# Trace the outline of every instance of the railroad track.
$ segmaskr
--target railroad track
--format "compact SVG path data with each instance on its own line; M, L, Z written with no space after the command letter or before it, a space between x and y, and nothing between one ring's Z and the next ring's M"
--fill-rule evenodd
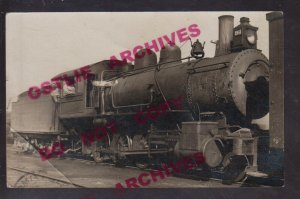
M47 179L57 184L57 183L61 184L62 187L65 187L65 185L69 185L71 187L84 188L88 188L88 187L80 185L81 184L74 183L68 180L59 179L57 178L46 175L28 171L18 168L11 167L7 167L7 169L9 169L24 173L24 175L19 178L14 185L10 185L10 186L15 187L27 187L22 185L24 180L26 183L28 176L32 181L32 176ZM64 159L68 160L79 161L85 164L95 164L103 166L115 166L114 162L109 161L98 163L95 162L92 158L79 155L69 154L64 154L63 156L58 159L64 160ZM173 177L178 178L185 178L199 181L199 180L203 181L203 178L200 177L195 175L181 174L174 174ZM128 165L124 165L124 168L132 169L149 172L152 171L156 171L159 169L151 168L141 169L136 166L127 164ZM246 180L246 179L242 182L238 182L232 183L239 186L265 186L251 183L251 179L249 184ZM205 180L207 180L222 183L222 180L217 178L210 177L210 178Z
M115 164L111 161L109 161L97 163L93 160L85 157L79 157L81 156L73 157L72 155L68 155L66 154L60 159L65 159L84 162L88 164L95 164L105 166L115 166ZM199 181L199 180L203 181L204 178L194 175L183 174L179 173L181 174L173 174L172 176L176 178L183 178L195 180ZM154 171L158 171L158 169L152 168L148 168L142 169L136 166L127 164L127 165L122 166L125 168L143 171L149 172ZM245 181L247 178L245 180L240 182L235 182L231 184L233 184L241 186L251 186L254 184L246 183ZM222 180L217 178L210 177L210 178L204 180L207 181L209 181L208 180L217 182L222 183Z
M105 166L115 166L115 165L112 161L108 161L100 163L96 163L93 159L92 157L84 156L83 156L79 154L72 154L66 153L68 154L64 154L60 159L67 159L74 160L78 160L85 163L90 164L97 164ZM233 184L241 186L251 186L249 187L256 186L264 186L265 183L263 182L257 184L254 180L248 177L248 179L246 178L244 181L240 182L235 182L231 184ZM185 174L175 174L177 175L173 175L173 177L184 178L186 178L194 180L203 180L203 178L196 176ZM141 169L134 165L130 165L126 164L128 165L124 165L125 168L142 170L143 171L149 171L147 172L158 170L156 169L151 168ZM218 178L210 177L208 180L219 182L220 182L221 184L222 180ZM71 184L73 183L67 181L64 181L60 183L66 183ZM75 188L76 187L84 187L80 185L76 186L76 184L73 184ZM271 185L265 185L268 186L273 186ZM48 176L45 176L46 179ZM247 180L248 181L250 182L248 184ZM38 176L39 174L35 175ZM43 176L41 176L41 177L45 177ZM34 175L36 174L31 174ZM49 179L51 178L50 176ZM55 180L57 179L52 179Z
M37 184L41 186L57 187L57 183L60 187L68 187L85 188L89 188L79 184L71 182L72 181L68 180L61 179L47 175L30 171L26 171L26 170L14 167L8 167L6 168L23 174L19 175L18 174L18 178L14 184L10 184L7 186L14 188L32 188L36 186Z

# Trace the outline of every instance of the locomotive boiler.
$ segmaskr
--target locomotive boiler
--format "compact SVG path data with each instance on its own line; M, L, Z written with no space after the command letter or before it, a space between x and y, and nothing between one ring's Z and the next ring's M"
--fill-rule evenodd
M240 181L249 173L258 171L258 141L262 131L252 120L264 117L269 111L269 61L257 47L257 32L258 28L251 25L248 18L242 17L238 26L234 27L233 16L226 15L219 17L219 38L216 43L216 52L214 58L204 58L204 47L198 40L194 42L191 49L191 56L182 58L180 48L173 43L169 43L161 50L159 60L154 52L149 49L143 49L136 53L134 65L129 63L112 69L109 60L102 61L92 65L88 80L74 83L76 92L71 95L64 95L64 90L61 90L57 100L53 100L51 95L43 96L39 99L31 100L24 94L20 95L18 102L13 104L13 113L17 119L11 123L17 132L21 133L35 145L47 145L57 139L69 147L68 152L81 151L82 154L91 154L97 163L109 159L113 160L117 166L132 162L141 168L145 168L155 163L159 164L167 160L174 159L197 152L202 152L205 158L205 165L199 165L199 173L210 176L216 171L222 173L223 180L229 182ZM106 131L106 136L101 140L94 139L89 143L82 143L79 136L85 133L95 133L94 129L109 123L115 121L117 133ZM181 98L180 106L175 106L169 100ZM75 78L73 72L66 72L60 75L67 75L70 79ZM163 105L166 110L162 111L154 108ZM143 124L138 123L138 119L145 120ZM28 122L34 122L35 125L27 126ZM41 116L41 109L45 115ZM153 119L155 114L160 115ZM38 107L39 111L32 107Z

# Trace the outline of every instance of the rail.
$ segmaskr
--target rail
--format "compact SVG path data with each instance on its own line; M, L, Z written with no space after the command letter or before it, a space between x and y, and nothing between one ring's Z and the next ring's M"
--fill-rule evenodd
M74 187L85 188L89 188L84 186L83 186L76 183L71 182L56 178L46 175L42 174L38 174L34 172L27 171L19 168L11 167L8 166L7 168L13 170L24 173L33 175L49 179L60 182L67 184L70 184L76 186ZM16 185L22 178L21 178L14 184Z

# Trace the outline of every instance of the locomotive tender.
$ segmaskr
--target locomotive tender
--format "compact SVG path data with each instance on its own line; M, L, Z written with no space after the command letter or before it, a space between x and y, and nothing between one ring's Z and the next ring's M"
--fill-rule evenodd
M266 147L258 145L260 137L266 133L251 122L262 117L269 113L269 87L270 65L268 60L257 47L257 28L250 25L248 17L241 17L239 25L234 28L233 16L226 15L219 17L219 39L216 43L216 53L214 58L205 58L202 44L197 40L192 46L191 57L182 58L180 48L172 43L167 44L160 52L160 59L157 63L156 54L149 49L143 49L136 53L134 65L128 63L120 67L111 68L109 59L90 65L91 72L89 77L86 81L75 82L74 86L75 92L71 95L67 95L61 89L57 101L50 95L43 95L38 99L33 100L28 97L27 92L20 94L17 102L13 103L12 110L12 129L23 135L33 144L37 147L48 145L58 140L68 148L66 152L80 152L84 154L91 154L97 163L111 158L117 165L121 165L128 161L133 161L139 168L146 168L153 160L162 162L166 159L178 158L198 152L203 152L206 161L205 165L199 166L199 172L211 175L214 171L221 171L223 179L232 182L242 180L246 174L254 173L260 170L259 156L261 148ZM97 127L105 125L112 121L116 122L117 133L109 132L105 138L88 144L83 144L79 137L83 133L90 132ZM167 110L154 120L149 120L144 124L138 124L134 118L138 112L141 118L154 113L148 110L177 97L183 97L182 107L168 103ZM75 78L73 72L69 71L57 76L68 75L70 79Z

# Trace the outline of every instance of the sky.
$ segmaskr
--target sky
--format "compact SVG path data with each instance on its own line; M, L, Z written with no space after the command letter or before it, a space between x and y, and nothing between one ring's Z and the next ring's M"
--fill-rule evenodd
M10 13L6 15L6 105L8 106L10 101L15 101L18 94L22 93L32 86L40 86L41 83L49 80L56 75L62 72L71 70L107 59L114 55L118 56L119 53L125 50L132 50L136 45L145 43L164 35L188 26L192 24L196 24L200 27L201 33L198 39L202 42L206 41L205 48L206 57L213 57L215 52L215 44L209 42L218 40L218 17L222 15L230 15L234 16L234 27L239 24L240 17L249 17L251 25L258 27L258 47L268 58L269 52L268 22L266 20L266 12L117 12L83 12L79 13L74 12L72 13ZM190 50L190 42L177 44L181 47L183 57L189 56ZM198 38L191 38L195 41ZM157 56L159 60L159 52Z

